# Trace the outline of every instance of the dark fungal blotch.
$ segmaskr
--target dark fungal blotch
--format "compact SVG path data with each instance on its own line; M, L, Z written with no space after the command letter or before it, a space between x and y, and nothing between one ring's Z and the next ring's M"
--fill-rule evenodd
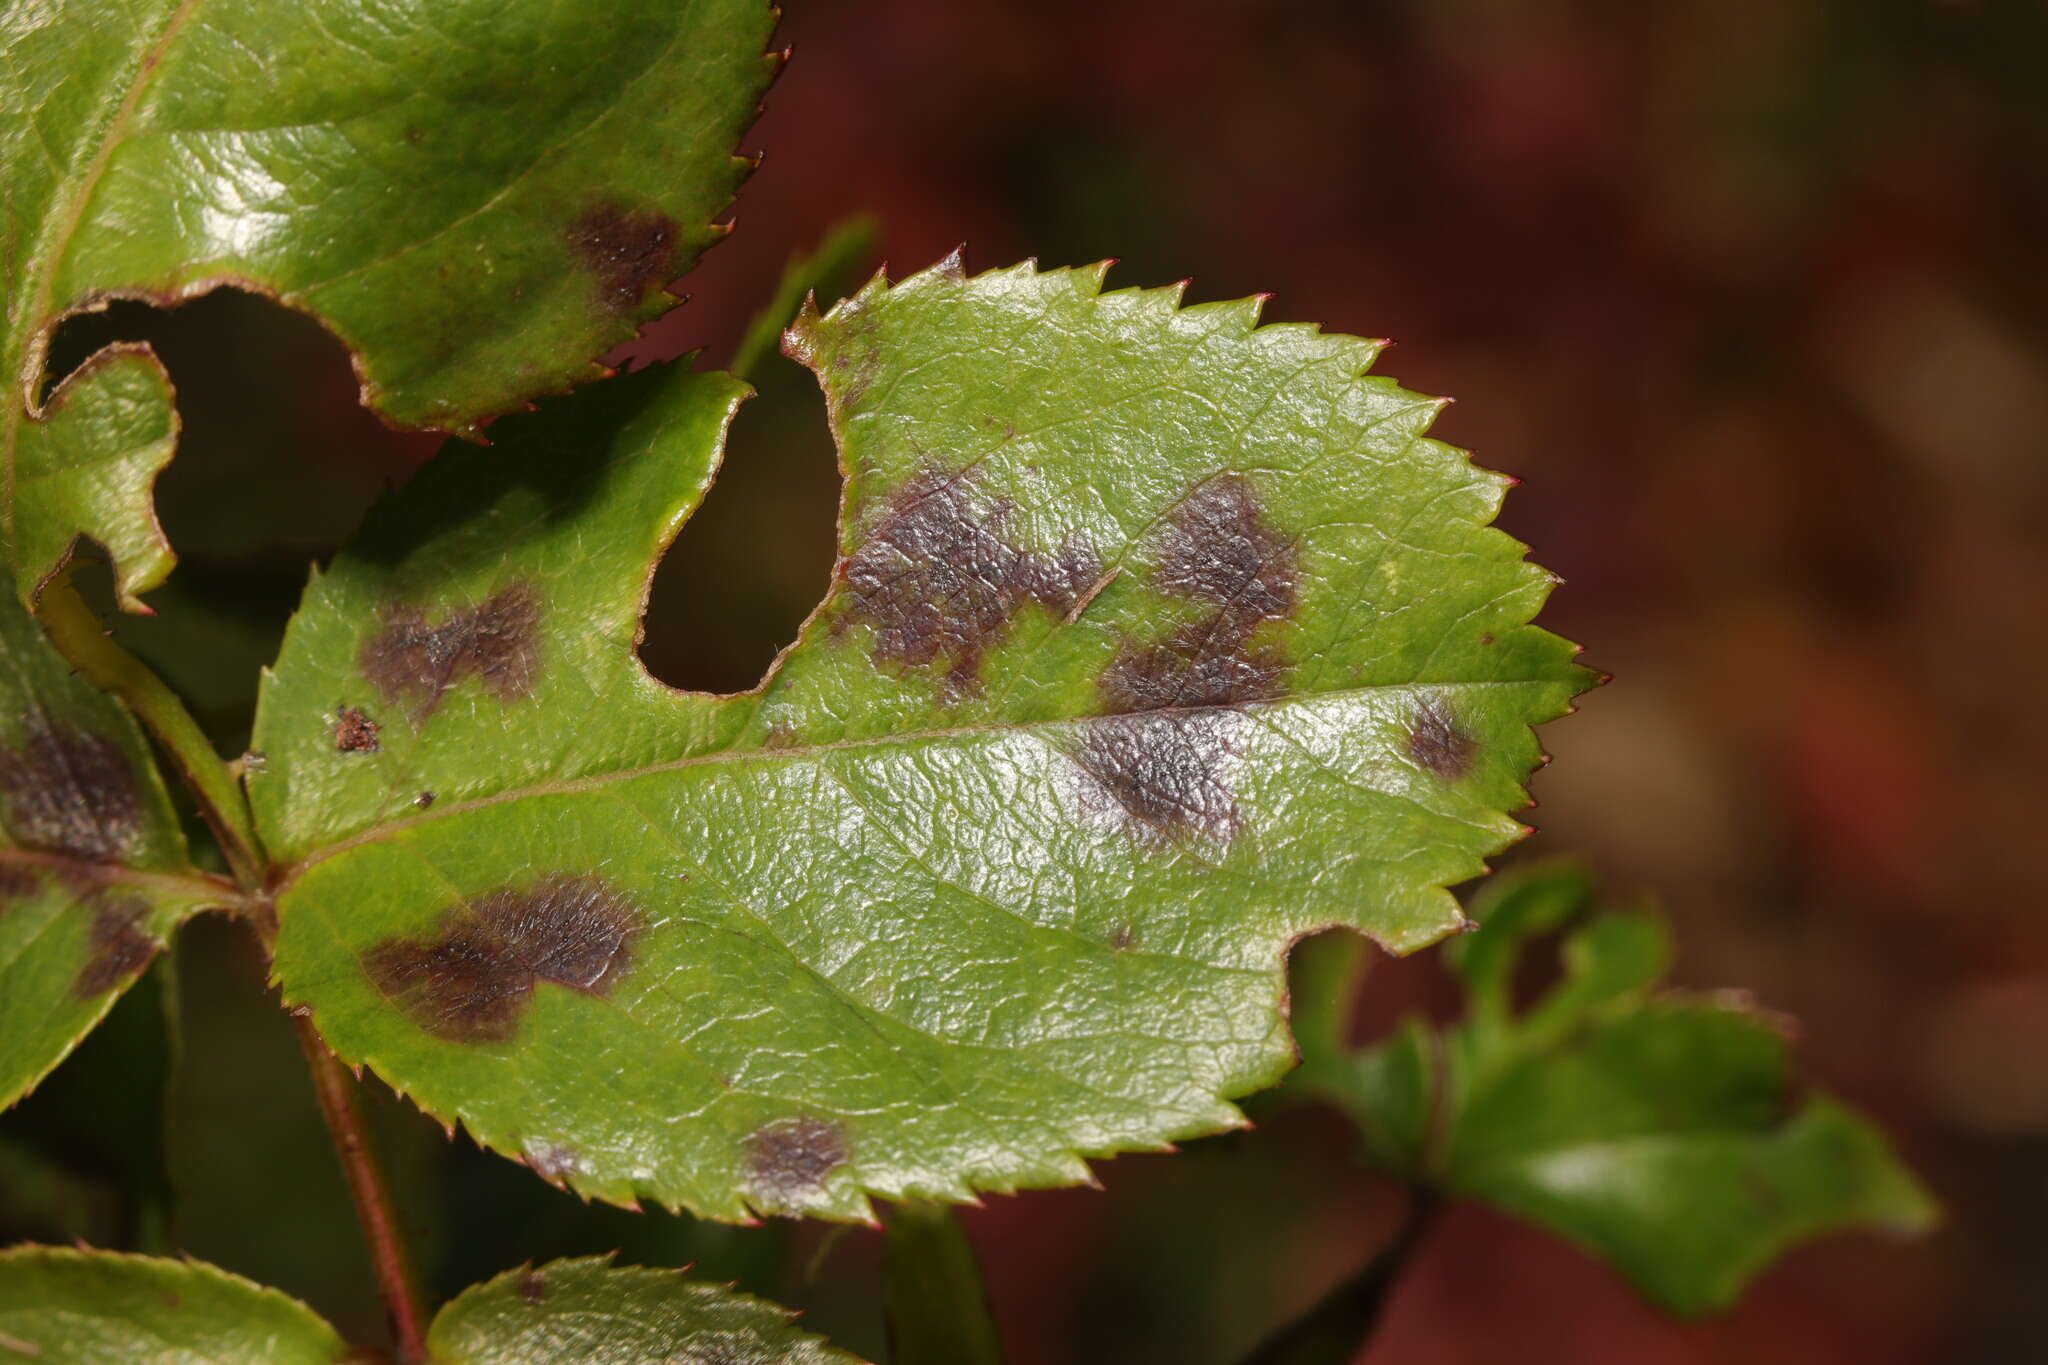
M414 720L424 720L440 706L447 692L465 679L474 678L497 699L508 702L530 696L538 671L540 596L531 585L518 581L473 607L455 611L439 624L430 624L426 611L413 605L388 609L381 629L364 643L357 663L387 704L409 703Z
M362 963L372 982L426 1032L444 1040L469 1044L510 1041L538 983L547 982L602 998L631 967L633 943L645 927L640 913L610 884L593 876L555 875L525 886L504 888L447 911L437 937L385 939L363 954Z
M1177 508L1164 534L1158 584L1164 590L1184 597L1218 603L1232 630L1250 631L1259 621L1291 615L1296 605L1298 567L1293 545L1273 531L1252 485L1242 474L1223 473L1200 484Z
M1441 781L1453 783L1468 775L1473 768L1477 750L1477 742L1460 727L1448 702L1439 695L1424 696L1417 708L1412 721L1407 744L1408 754L1415 763Z
M657 210L633 211L616 206L601 206L585 212L570 225L566 238L579 263L596 279L600 299L609 309L629 311L651 290L666 284L672 277L679 232L675 221Z
M1089 723L1074 758L1105 810L1119 815L1138 829L1166 839L1190 833L1225 842L1241 828L1242 818L1224 770L1227 760L1241 751L1237 731L1243 717L1230 710L1207 709L1169 713L1136 713L1099 718Z
M838 1123L806 1115L769 1123L754 1132L747 1143L747 1175L750 1189L761 1206L767 1211L793 1211L804 1207L821 1188L831 1173L847 1161L851 1151L846 1134Z
M134 979L154 957L159 945L140 927L148 912L148 904L137 898L108 896L96 893L89 898L94 910L87 937L87 958L73 982L72 993L78 1000L91 1000Z
M336 712L334 731L334 742L336 750L343 753L374 753L380 751L381 743L379 737L382 727L358 707L342 706Z
M547 1295L547 1284L544 1272L538 1269L529 1269L520 1275L516 1285L518 1295L526 1304L536 1306L543 1303Z
M912 478L893 499L870 535L840 567L848 602L833 624L836 632L858 622L874 626L873 657L880 663L909 668L944 667L939 690L944 701L956 701L980 693L982 657L1005 638L1016 615L1029 603L1061 615L1073 606L1101 572L1098 558L1088 550L1071 546L1049 555L1018 546L1006 534L1014 508L1007 502L981 500L970 491L971 474L926 471Z
M1203 482L1175 509L1162 534L1156 584L1162 591L1207 607L1154 645L1126 645L1103 672L1097 690L1106 715L1089 723L1074 758L1096 792L1114 805L1135 827L1159 836L1198 835L1227 842L1243 825L1226 770L1241 748L1242 710L1249 704L1283 695L1289 660L1279 648L1260 639L1269 622L1291 618L1298 604L1299 563L1294 544L1271 527L1253 486L1241 475L1225 473Z
M141 837L143 804L136 773L127 754L113 738L53 722L40 713L32 713L26 727L14 745L0 745L0 816L13 843L21 848L94 862L118 862Z

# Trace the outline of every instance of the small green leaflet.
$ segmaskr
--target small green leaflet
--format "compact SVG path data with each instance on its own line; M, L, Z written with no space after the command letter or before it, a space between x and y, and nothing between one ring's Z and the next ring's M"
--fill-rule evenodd
M38 1365L108 1365L112 1362L191 1362L195 1365L334 1365L363 1359L305 1304L202 1263L60 1248L20 1247L0 1252L0 1359L31 1359ZM463 1293L439 1312L428 1329L429 1365L664 1365L668 1362L701 1361L732 1365L861 1365L858 1360L793 1327L788 1311L722 1287L689 1282L673 1271L610 1267L598 1257L514 1271Z
M1229 1099L1274 1083L1291 1063L1281 960L1299 934L1342 923L1406 952L1460 925L1452 884L1517 836L1537 724L1561 714L1587 679L1568 644L1528 624L1552 583L1491 520L1506 484L1423 433L1440 404L1365 373L1378 346L1300 326L1256 327L1256 302L1180 307L1177 290L1101 292L1102 269L963 275L956 261L799 319L786 344L822 381L846 476L839 563L825 601L761 689L731 698L671 691L648 678L633 653L647 574L707 487L740 386L670 367L619 378L494 426L490 450L446 450L311 587L261 698L250 799L281 878L276 974L334 1047L439 1116L585 1194L739 1220L760 1212L868 1217L870 1196L948 1199L1087 1179L1086 1157L1153 1148L1242 1123Z
M0 1108L11 1104L39 1081L103 1017L186 916L231 897L232 890L190 868L179 823L142 735L120 705L75 676L19 603L4 569L0 569Z
M676 1271L608 1266L605 1258L583 1258L512 1272L466 1291L439 1312L428 1331L431 1365L650 1365L702 1361L709 1365L862 1365L857 1359L794 1327L788 1310L722 1287L687 1281Z
M1674 1314L1694 1315L1730 1307L1749 1281L1787 1248L1825 1233L1866 1227L1904 1234L1926 1230L1937 1215L1932 1201L1869 1122L1825 1094L1796 1097L1785 1025L1736 995L1658 991L1669 961L1668 933L1660 916L1637 909L1591 911L1594 889L1582 872L1553 866L1492 881L1475 908L1481 929L1446 949L1468 998L1465 1022L1442 1033L1411 1019L1387 1043L1351 1057L1309 1056L1294 1086L1337 1103L1355 1118L1371 1160L1394 1174L1497 1206L1565 1236L1610 1262L1650 1299ZM1566 930L1563 980L1524 1011L1513 1011L1510 993L1516 961L1531 937Z
M110 348L44 398L43 355L61 318L124 297L172 302L226 283L258 291L322 319L354 352L365 401L398 424L472 433L480 420L601 374L593 360L674 304L662 289L727 229L715 224L748 166L733 153L780 59L764 55L774 16L766 0L668 0L509 5L491 0L126 0L10 7L0 20L0 191L10 229L0 241L6 310L0 356L10 395L0 414L0 527L23 591L33 591L81 533L109 547L126 607L170 572L171 550L154 520L149 489L171 454L176 425L166 376L145 347Z
M107 1362L189 1362L193 1365L337 1365L350 1358L349 1349L329 1325L297 1300L202 1263L66 1248L20 1246L0 1252L0 1360L34 1361L34 1365L100 1365Z

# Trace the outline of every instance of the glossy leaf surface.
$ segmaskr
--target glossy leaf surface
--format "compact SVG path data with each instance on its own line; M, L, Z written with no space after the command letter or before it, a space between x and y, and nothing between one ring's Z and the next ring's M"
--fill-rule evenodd
M19 603L0 569L0 1107L11 1104L59 1062L145 968L179 920L220 900L222 888L191 869L179 824L143 736L123 709L75 675Z
M1603 1257L1660 1306L1686 1316L1729 1307L1750 1279L1790 1246L1822 1234L1861 1227L1901 1233L1923 1231L1935 1217L1931 1200L1868 1121L1830 1096L1797 1093L1785 1023L1738 996L1659 992L1670 950L1662 918L1644 909L1590 911L1594 888L1576 870L1552 868L1500 880L1477 907L1481 929L1447 948L1468 995L1465 1021L1442 1034L1411 1020L1388 1043L1349 1059L1310 1059L1301 1081L1353 1113L1372 1159L1394 1173L1495 1205L1551 1229ZM1515 1011L1510 997L1517 961L1529 939L1566 928L1563 979L1527 1009Z
M465 1292L441 1310L430 1327L428 1342L432 1365L549 1365L572 1361L593 1365L660 1365L699 1361L721 1365L859 1365L857 1359L796 1328L789 1311L723 1287L687 1281L674 1271L609 1266L604 1258L584 1258L510 1272Z
M104 353L42 403L43 352L59 319L117 296L173 301L227 282L260 291L320 318L354 351L366 401L396 423L455 430L598 374L594 360L675 302L662 289L724 230L714 225L746 169L733 153L776 63L763 54L773 16L764 0L664 0L627 6L492 0L122 0L116 3L11 6L0 21L0 191L8 226L0 241L6 312L0 359L10 394L0 413L6 520L23 588L32 588L77 532L92 535L114 551L124 600L162 580L171 558L150 510L149 485L169 454L170 394L160 366L139 348Z
M847 479L838 564L826 600L761 690L732 698L673 692L647 677L632 652L646 573L707 484L738 388L722 377L647 370L497 424L491 451L449 450L387 507L311 590L265 690L255 741L271 760L250 791L267 847L291 866L280 893L279 977L333 1045L436 1113L584 1193L619 1201L648 1196L728 1220L759 1211L862 1217L870 1195L940 1198L1085 1179L1084 1157L1161 1145L1242 1122L1228 1098L1273 1083L1290 1063L1281 958L1297 934L1342 922L1405 952L1460 924L1446 886L1514 838L1538 722L1560 715L1585 679L1564 642L1528 625L1551 580L1488 522L1506 483L1422 434L1439 405L1365 373L1377 346L1299 326L1257 328L1253 302L1179 309L1176 291L1100 292L1100 271L1009 270L968 279L952 263L801 319L786 343L822 380Z
M150 1365L327 1365L350 1358L348 1349L330 1326L300 1302L201 1263L82 1250L24 1246L0 1252L0 1359L32 1360L38 1365L106 1365L111 1362L146 1362Z

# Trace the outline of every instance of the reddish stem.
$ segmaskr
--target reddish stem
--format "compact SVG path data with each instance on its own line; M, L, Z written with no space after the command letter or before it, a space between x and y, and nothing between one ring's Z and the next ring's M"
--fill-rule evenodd
M390 1318L400 1358L409 1365L427 1360L424 1299L399 1222L391 1194L365 1125L355 1081L315 1031L309 1018L301 1016L294 1021L307 1059L318 1101L338 1154L372 1258L374 1272Z

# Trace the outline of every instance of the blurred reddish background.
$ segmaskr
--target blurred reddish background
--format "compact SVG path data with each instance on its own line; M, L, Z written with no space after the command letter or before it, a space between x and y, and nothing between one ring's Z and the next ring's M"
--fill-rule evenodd
M1602 1268L1545 1236L1474 1208L1450 1217L1400 1290L1369 1363L2013 1362L2042 1355L2048 1315L2048 925L2037 904L2048 863L2031 797L2047 767L2048 557L2048 5L2039 0L1122 0L790 0L781 35L797 50L747 145L765 152L728 241L679 287L696 296L629 352L725 360L786 261L851 213L874 213L897 275L967 242L971 267L1121 259L1113 285L1193 280L1193 300L1273 292L1267 315L1400 342L1381 366L1412 387L1459 397L1436 431L1522 479L1502 522L1566 579L1545 619L1617 679L1544 737L1558 759L1538 780L1540 834L1515 856L1581 853L1623 894L1656 893L1675 914L1685 983L1744 987L1803 1021L1802 1055L1814 1079L1878 1113L1950 1208L1945 1230L1920 1244L1830 1240L1790 1256L1731 1317L1690 1327L1661 1320ZM1017 1365L1226 1362L1368 1258L1395 1218L1393 1193L1354 1164L1351 1138L1328 1116L1304 1111L1179 1154L1102 1163L1105 1188L999 1198L968 1216ZM377 486L431 449L361 414L344 356L316 327L258 300L222 293L170 314L93 322L156 337L178 381L187 442L158 493L183 562L153 619L120 627L187 692L227 752L311 554L331 552ZM171 1243L307 1297L352 1331L375 1333L380 1313L289 1032L231 933L199 924L179 943L185 1064L169 1083ZM871 1232L737 1231L584 1207L389 1101L377 1106L425 1261L444 1292L527 1258L606 1248L731 1278L790 1301L853 1350L881 1350ZM772 360L736 429L725 475L662 568L644 655L673 683L748 687L825 587L837 485L820 402L804 371ZM0 1129L65 1169L58 1185L0 1181L0 1232L138 1244L102 1206L108 1170L60 1112L98 1074L136 1075L111 1028ZM1360 1036L1451 1000L1429 954L1374 969ZM19 1195L59 1186L77 1209L25 1208Z
M786 259L848 213L878 214L893 274L923 267L966 240L970 267L1121 259L1113 284L1192 279L1196 300L1272 291L1268 316L1399 341L1381 366L1411 386L1460 398L1436 432L1522 479L1502 522L1566 579L1546 618L1616 680L1550 731L1529 855L1577 851L1621 889L1661 895L1678 921L1685 981L1747 987L1803 1020L1802 1054L1815 1079L1879 1113L1950 1206L1948 1227L1926 1243L1833 1240L1793 1255L1731 1318L1689 1328L1665 1323L1577 1253L1478 1210L1453 1217L1400 1293L1370 1362L2014 1361L2048 1338L2048 927L2038 903L2048 859L2033 798L2048 760L2048 716L2029 681L2048 673L2048 5L2022 0L1671 0L1658 4L1481 0L790 1L782 33L796 52L750 142L766 157L738 206L736 232L683 287L695 295L649 341L721 356ZM1180 1156L1109 1162L1106 1191L1022 1196L970 1217L1018 1361L1221 1361L1366 1257L1392 1217L1385 1193L1350 1170L1344 1136L1307 1116ZM808 585L768 611L786 639L829 563L829 446L741 430L728 510L714 491L702 528L742 557L703 556L668 598L683 618L799 561ZM781 551L774 503L747 491L747 459L815 482ZM1380 1023L1438 991L1426 962L1383 969L1368 988ZM676 665L743 686L778 641L771 633L728 661Z

